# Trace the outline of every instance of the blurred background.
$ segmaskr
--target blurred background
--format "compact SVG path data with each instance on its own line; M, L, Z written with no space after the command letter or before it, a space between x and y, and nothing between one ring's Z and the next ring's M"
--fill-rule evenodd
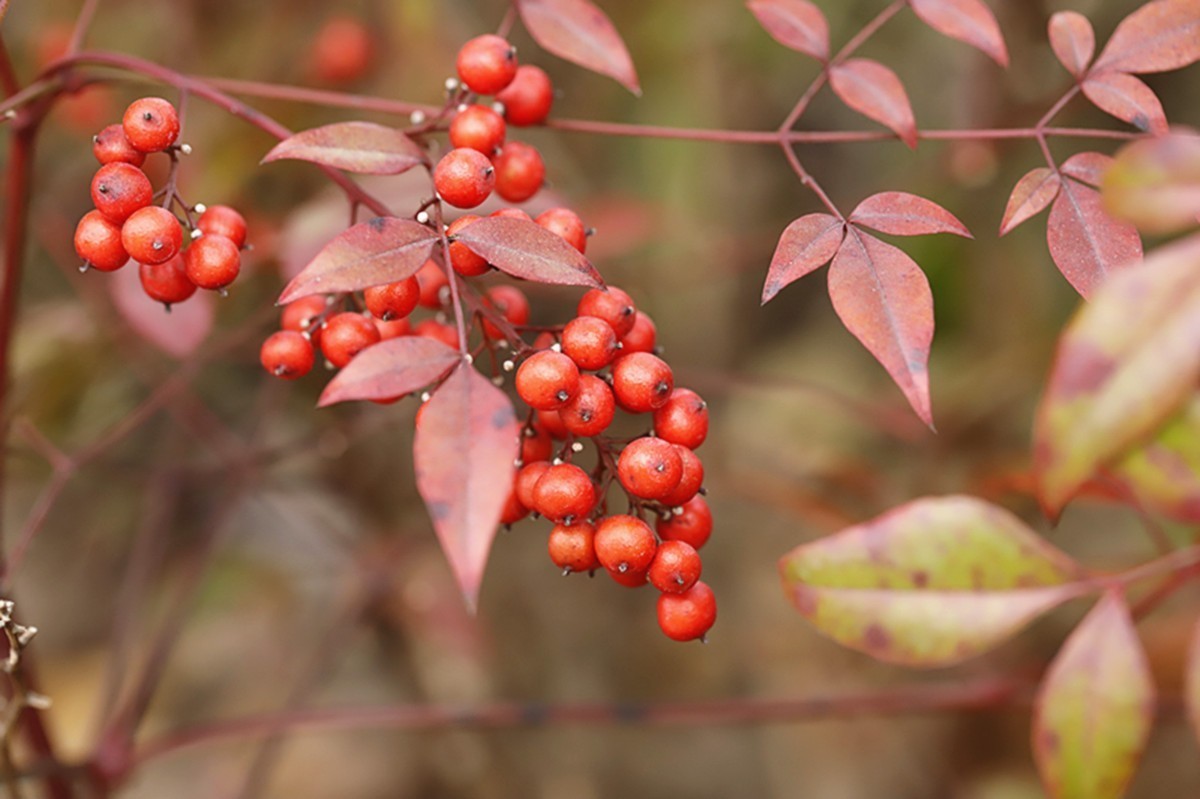
M258 343L279 324L272 303L288 276L346 222L346 203L305 163L258 164L271 138L199 100L187 103L182 191L190 202L229 203L246 212L255 249L229 299L178 307L170 318L139 296L132 272L79 274L70 241L74 223L89 207L90 137L150 87L128 80L87 88L53 110L38 144L30 253L20 298L4 524L9 540L37 533L15 579L18 619L41 629L33 647L51 731L65 760L86 761L115 707L145 700L138 741L195 723L296 707L473 704L495 701L628 703L817 697L1018 672L1034 678L1086 606L1072 602L990 656L956 668L918 674L878 664L824 640L793 612L780 588L775 563L788 549L922 495L964 491L1007 506L1091 567L1121 566L1156 554L1138 518L1113 504L1077 503L1054 529L1039 517L1025 480L1032 415L1059 330L1080 300L1049 261L1042 216L1000 240L995 234L1012 184L1042 159L1031 141L804 146L799 156L843 210L876 191L905 190L937 200L966 223L976 240L934 235L901 242L930 277L938 320L930 366L937 435L922 427L882 368L837 321L820 273L791 286L764 309L757 300L778 235L793 218L819 208L775 148L603 136L536 129L509 133L541 148L555 196L597 229L587 254L653 318L679 383L708 399L714 426L702 454L717 528L703 555L721 612L706 646L673 644L656 628L653 590L628 591L603 578L562 578L545 555L546 522L525 520L496 539L477 618L467 616L412 482L413 401L313 409L324 375L285 385L258 367ZM1028 708L1001 711L736 725L645 726L630 724L300 732L263 751L260 738L188 748L147 762L117 794L123 797L590 797L623 796L1019 799L1042 796L1028 748ZM301 85L438 104L459 43L499 25L503 1L103 0L86 46L131 53L189 74ZM816 73L815 63L772 42L740 2L601 2L625 38L641 77L644 97L540 51L518 24L512 35L522 60L545 67L561 91L554 117L708 128L774 129ZM861 51L894 67L906 84L921 128L1030 126L1071 84L1045 42L1048 15L1068 7L1090 16L1102 43L1134 1L994 3L1013 58L1008 71L902 13ZM1200 757L1180 713L1163 713L1129 796L1200 796ZM79 1L13 2L2 32L23 81L63 51ZM1193 585L1141 625L1162 696L1178 697L1186 633L1200 597ZM406 119L253 98L251 103L295 130L354 117L405 125ZM1175 123L1197 124L1196 70L1148 77ZM836 49L884 5L878 0L823 1ZM799 124L804 130L876 129L823 91ZM573 310L578 291L529 286L536 324L561 324ZM44 444L75 454L112 435L112 444L55 487ZM426 190L416 175L369 182L397 208L413 207ZM1078 99L1058 118L1063 124L1122 128ZM156 641L171 644L153 691L140 692ZM1055 154L1114 149L1110 141L1054 140ZM369 56L343 59L365 30Z

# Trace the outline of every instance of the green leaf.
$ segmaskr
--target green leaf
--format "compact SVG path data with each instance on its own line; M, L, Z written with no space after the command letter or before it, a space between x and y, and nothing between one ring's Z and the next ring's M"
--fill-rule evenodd
M1121 796L1133 775L1149 735L1155 707L1155 694L1146 657L1124 600L1118 592L1107 593L1070 636L1050 666L1039 691L1034 710L1033 743L1035 759L1045 787L1053 799L1115 799Z
M1200 140L1193 136L1169 135L1135 142L1123 148L1102 180L1102 192L1106 207L1113 215L1127 220L1144 230L1157 233L1168 232L1194 226L1200 216Z
M1143 511L1185 522L1200 522L1200 396L1194 395L1182 412L1161 429L1150 442L1125 456L1108 470L1111 478L1120 488L1121 492L1133 499Z

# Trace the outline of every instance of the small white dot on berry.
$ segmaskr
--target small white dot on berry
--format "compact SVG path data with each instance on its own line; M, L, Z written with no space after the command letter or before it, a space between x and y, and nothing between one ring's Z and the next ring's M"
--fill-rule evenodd
M497 114L504 115L506 110L504 103L498 101L492 102L492 108Z
M201 214L205 213L207 210L207 206L203 203L197 203L194 207L194 212Z
M550 348L552 351L562 353L562 346L560 342L555 342Z
M203 235L203 231L198 228L191 230L189 235L191 239L198 239Z
M565 462L560 458L556 457L551 461L552 465L561 465Z
M457 107L457 111L461 113L467 110L468 106L466 103L460 103Z

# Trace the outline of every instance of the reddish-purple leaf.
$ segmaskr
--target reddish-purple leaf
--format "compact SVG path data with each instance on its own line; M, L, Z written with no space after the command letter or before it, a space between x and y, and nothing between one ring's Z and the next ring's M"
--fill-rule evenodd
M1142 246L1139 234L1133 225L1113 218L1105 211L1099 192L1073 180L1062 180L1060 191L1051 208L1047 226L1047 241L1052 258L1062 274L1083 297L1088 298L1094 289L1109 273L1140 262L1142 255Z
M1009 62L1007 50L1000 28L994 15L988 6L980 0L911 0L911 6L918 17L937 32L965 43L979 49L1003 67L1007 67Z
M1083 92L1098 108L1136 127L1141 131L1162 134L1167 131L1168 123L1161 103L1151 88L1138 78L1126 73L1104 71L1090 74L1082 85Z
M1168 71L1183 67L1200 60L1200 7L1195 0L1155 0L1134 11L1119 24L1097 60L1094 68L1133 73L1146 73Z
M215 315L214 298L211 292L199 291L185 302L172 305L167 313L163 304L147 296L140 282L138 264L132 261L113 274L104 276L114 304L121 315L133 330L156 347L177 358L183 358L194 352L205 340L213 328Z
M311 294L354 291L403 279L416 273L429 258L439 235L430 228L409 220L387 217L377 217L369 221L355 225L342 232L321 250L317 255L285 288L277 302L283 304Z
M1200 138L1184 135L1168 135L1134 142L1119 151L1112 168L1104 173L1102 193L1107 207L1116 217L1126 219L1145 231L1160 233L1173 231L1194 226L1200 216Z
M751 0L746 5L771 37L784 46L813 57L823 62L829 58L829 29L825 16L817 6L807 0Z
M894 131L905 144L915 149L917 142L917 130L910 102L899 78L890 68L870 59L858 58L845 61L833 67L829 73L831 87L847 106Z
M940 233L950 233L973 239L968 229L953 215L935 202L909 193L896 191L875 194L862 201L850 215L849 221L888 234L906 236Z
M1113 157L1105 154L1094 152L1082 152L1071 156L1060 167L1061 173L1092 186L1099 187L1106 172L1114 163Z
M599 274L585 256L559 236L530 221L503 217L486 217L470 224L457 233L455 238L499 269L515 277L547 284L603 287L603 282Z
M1052 48L1060 63L1075 77L1082 77L1085 73L1094 53L1095 43L1094 31L1089 20L1080 13L1072 11L1064 11L1053 14L1049 23L1049 37Z
M509 397L464 361L445 381L419 413L414 444L414 465L417 487L426 505L442 547L470 609L475 610L483 573L505 504L513 488L514 462L518 452L519 426Z
M301 160L362 174L389 175L399 174L423 163L425 159L422 149L399 130L369 122L352 121L333 124L300 132L279 143L262 159L262 164L284 159Z
M829 273L829 291L836 312L846 326L888 371L921 419L932 426L929 390L928 359L934 327L932 294L924 273L906 253L891 245L851 227L833 260Z
M405 336L380 342L363 350L327 384L318 401L319 408L349 400L389 400L415 392L439 380L461 359L460 353L438 341L420 336Z
M827 263L837 251L844 236L844 224L831 214L815 213L803 216L790 223L781 236L772 260L763 290L761 300L763 304L769 301L785 287Z
M1198 619L1191 641L1186 669L1184 694L1185 702L1195 735L1200 741L1200 619Z
M517 7L525 26L534 40L547 51L592 71L614 78L636 95L641 94L638 78L629 53L619 33L604 12L588 0L518 0Z
M1020 224L1045 209L1057 196L1061 181L1059 174L1048 168L1042 167L1034 169L1027 173L1017 182L1011 194L1000 226L999 235L1003 236Z

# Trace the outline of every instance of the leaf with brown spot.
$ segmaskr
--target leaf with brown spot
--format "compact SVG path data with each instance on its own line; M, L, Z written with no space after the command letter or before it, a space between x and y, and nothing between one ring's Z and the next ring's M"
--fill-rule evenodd
M352 400L389 400L415 392L439 380L462 359L460 353L438 341L420 336L405 336L379 342L363 350L328 383L318 402L319 407Z
M1052 14L1048 27L1049 37L1052 48L1060 63L1076 78L1083 77L1094 54L1095 42L1095 34L1090 21L1082 14L1072 11L1063 11Z
M1105 211L1099 192L1078 182L1068 179L1062 181L1059 193L1052 205L1047 225L1047 242L1051 256L1059 270L1082 296L1087 298L1104 279L1111 274L1138 263L1142 257L1141 239L1135 227L1128 223L1114 219Z
M546 51L592 71L615 79L636 95L641 94L638 78L628 50L618 31L604 12L589 0L517 0L516 5L525 26L533 39Z
M1156 233L1164 233L1194 226L1200 213L1200 140L1193 136L1169 135L1163 137L1138 141L1124 147L1118 154L1112 167L1104 175L1102 193L1106 208L1117 217L1128 220L1143 230Z
M514 460L517 456L519 427L510 399L489 380L464 362L445 380L419 414L414 443L414 464L417 488L428 509L440 543L471 611L475 610L485 566L505 504L513 488Z
M1074 178L1086 184L1096 187L1100 186L1104 175L1114 162L1113 157L1102 153L1086 151L1074 154L1067 159L1060 167L1060 171L1063 175Z
M1195 735L1200 743L1200 619L1197 619L1195 630L1192 636L1186 667L1184 691L1184 699L1188 715Z
M184 358L195 352L207 339L214 326L215 316L214 295L210 292L198 291L186 301L171 305L169 313L161 303L147 296L140 280L138 263L131 261L115 272L105 277L113 303L122 317L137 334L159 349L176 358Z
M991 9L981 0L911 0L910 5L918 17L937 32L977 48L1001 66L1007 68L1009 61L1007 50L1001 30Z
M1151 73L1178 69L1200 60L1200 7L1195 0L1155 0L1144 5L1127 16L1117 27L1096 62L1095 68L1133 73Z
M1139 510L1183 522L1200 523L1200 397L1193 395L1184 408L1149 440L1122 457L1106 470L1108 481L1117 485L1120 496L1130 498Z
M1156 699L1148 662L1123 596L1116 592L1107 593L1069 636L1048 669L1035 701L1032 740L1035 759L1046 792L1056 799L1117 799L1122 796L1135 771L1151 731Z
M1020 224L1048 207L1058 194L1061 182L1059 174L1048 168L1043 167L1033 169L1021 178L1014 187L1008 201L998 234L1002 237Z
M761 302L765 304L778 294L784 287L814 271L829 261L837 251L844 236L844 222L829 214L815 213L803 216L790 223L781 236L772 260L763 290Z
M370 122L352 121L332 124L300 132L280 142L260 162L267 163L285 159L306 161L355 173L378 175L394 175L402 173L425 162L426 158L421 148L399 130Z
M497 268L515 277L545 284L599 287L604 286L601 277L587 258L559 236L531 221L501 217L486 217L463 227L454 238Z
M848 107L889 128L909 147L915 149L917 142L917 130L909 98L899 78L891 69L876 61L863 58L855 58L844 61L829 69L829 78L832 89Z
M906 192L892 191L875 194L863 200L852 212L848 221L891 235L908 236L942 233L950 233L968 238L973 238L967 227L951 213L935 202Z
M829 58L829 29L825 16L817 6L807 0L751 0L746 4L760 24L772 38L784 46L824 62Z
M1091 73L1082 84L1082 91L1097 107L1117 118L1129 123L1143 132L1162 134L1167 131L1168 125L1164 110L1157 96L1143 81L1127 73L1105 71Z

